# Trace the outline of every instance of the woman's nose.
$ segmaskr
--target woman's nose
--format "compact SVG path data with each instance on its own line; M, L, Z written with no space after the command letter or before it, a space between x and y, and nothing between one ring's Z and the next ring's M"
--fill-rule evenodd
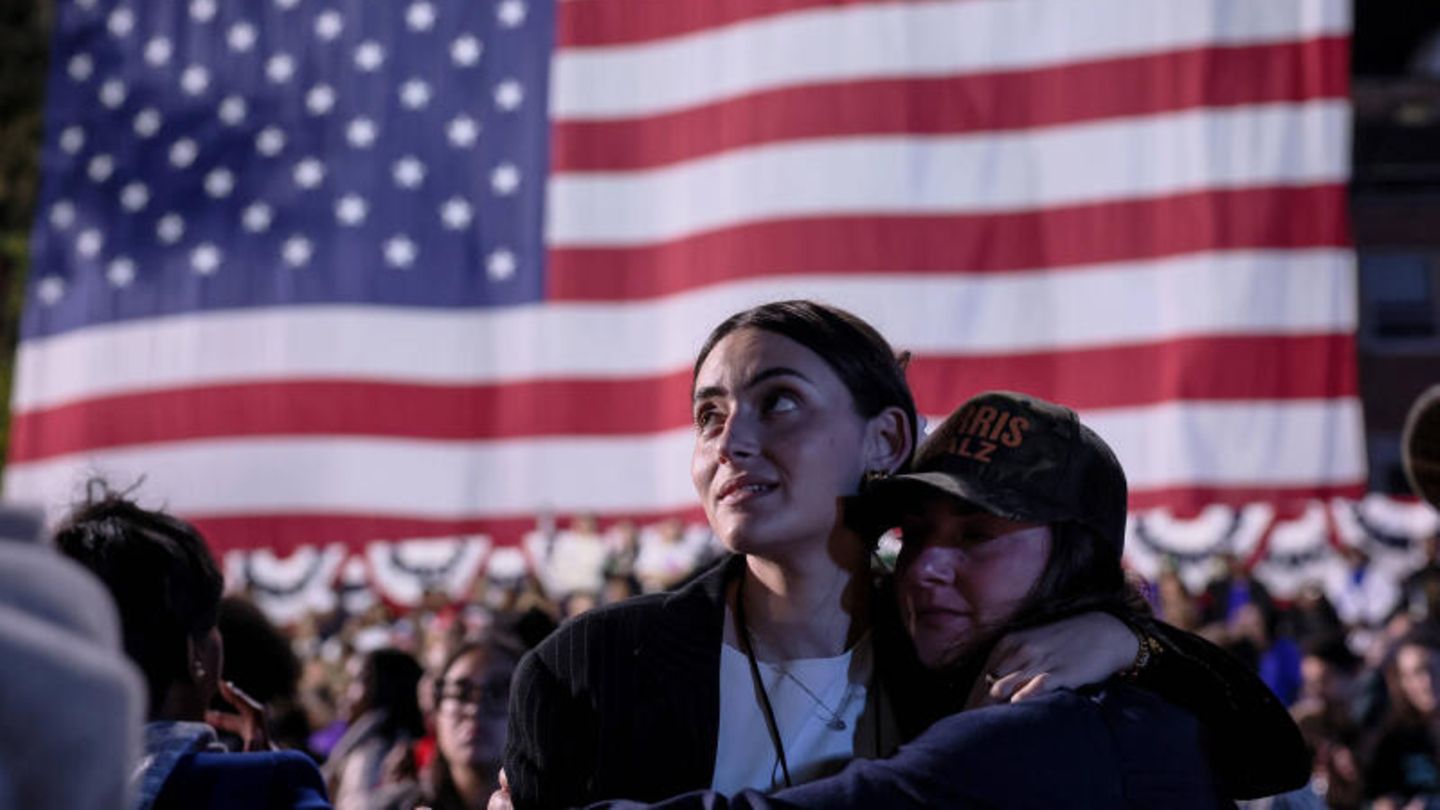
M914 563L920 581L929 584L949 584L954 581L958 565L957 550L933 546L929 546L921 550Z
M721 458L727 461L751 456L758 451L758 426L743 414L732 414L726 421L719 438L718 447Z

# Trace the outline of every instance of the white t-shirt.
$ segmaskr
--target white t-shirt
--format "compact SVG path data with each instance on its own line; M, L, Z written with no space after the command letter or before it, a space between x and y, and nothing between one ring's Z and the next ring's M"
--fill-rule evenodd
M873 667L870 638L867 634L850 650L837 657L792 660L777 664L757 661L761 679L772 706L793 784L801 784L837 772L855 756ZM745 653L722 642L720 677L720 706L717 751L711 789L729 795L746 788L768 791L786 786Z

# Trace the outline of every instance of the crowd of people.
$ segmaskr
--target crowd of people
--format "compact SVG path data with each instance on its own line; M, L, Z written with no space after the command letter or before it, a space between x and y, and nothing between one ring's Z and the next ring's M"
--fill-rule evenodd
M25 565L58 570L6 579L0 606L64 629L66 652L123 653L130 669L63 654L53 671L73 675L111 725L83 749L94 764L65 759L63 772L94 768L96 790L125 796L134 810L249 807L360 810L574 806L624 798L679 807L1070 806L1212 807L1238 797L1286 807L1412 807L1440 801L1440 561L1434 552L1385 612L1347 603L1317 586L1288 602L1273 598L1238 559L1198 594L1171 571L1149 585L1124 576L1126 476L1107 445L1066 408L1021 394L990 392L964 403L922 443L902 359L858 317L812 302L776 302L745 311L718 326L695 363L696 448L692 473L708 528L600 526L587 515L526 539L526 570L458 598L433 590L414 607L378 600L358 610L345 601L278 626L240 590L226 594L220 571L196 528L97 482L53 538L58 555L37 545ZM0 768L0 807L49 805L57 787L13 763L46 759L44 737L74 731L60 708ZM49 646L24 646L18 622L0 626L0 646L48 662ZM124 720L144 717L143 752L127 747ZM30 703L0 694L6 721ZM1358 556L1351 567L1356 593L1367 570ZM87 586L37 584L75 581L77 567L91 575ZM1039 756L1048 778L1025 776Z

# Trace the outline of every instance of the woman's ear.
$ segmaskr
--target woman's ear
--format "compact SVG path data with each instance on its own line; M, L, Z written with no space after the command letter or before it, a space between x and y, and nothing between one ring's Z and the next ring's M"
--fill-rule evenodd
M894 473L910 461L915 445L915 437L911 435L911 424L904 410L893 405L867 421L864 443L864 459L866 473Z
M207 669L200 645L196 643L195 639L187 634L186 639L186 651L187 673L191 681L197 684L203 683L210 674Z

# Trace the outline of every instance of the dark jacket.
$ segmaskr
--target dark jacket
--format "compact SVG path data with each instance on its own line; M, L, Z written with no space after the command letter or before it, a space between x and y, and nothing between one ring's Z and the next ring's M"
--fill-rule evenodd
M1113 682L1097 690L1059 690L1031 700L959 713L940 720L888 760L854 760L840 774L769 795L747 790L731 800L710 792L691 793L657 805L665 810L756 810L776 808L1017 808L1057 808L1205 810L1233 805L1221 795L1208 767L1198 722L1192 715L1137 687ZM614 810L635 806L622 802L607 806Z
M743 558L730 556L677 592L647 595L592 611L566 623L519 663L512 685L505 768L516 808L565 807L618 798L652 801L709 787L713 775L718 733L720 648L723 635L725 583L742 569ZM1275 794L1303 785L1309 777L1309 758L1298 731L1285 709L1258 679L1221 650L1198 638L1158 623L1149 629L1165 647L1142 684L1203 718L1214 765L1225 794L1241 798ZM895 616L894 600L882 592L875 599L874 636L877 686L894 701L894 713L906 739L915 736L927 724L926 707L941 705L915 684L912 653Z

